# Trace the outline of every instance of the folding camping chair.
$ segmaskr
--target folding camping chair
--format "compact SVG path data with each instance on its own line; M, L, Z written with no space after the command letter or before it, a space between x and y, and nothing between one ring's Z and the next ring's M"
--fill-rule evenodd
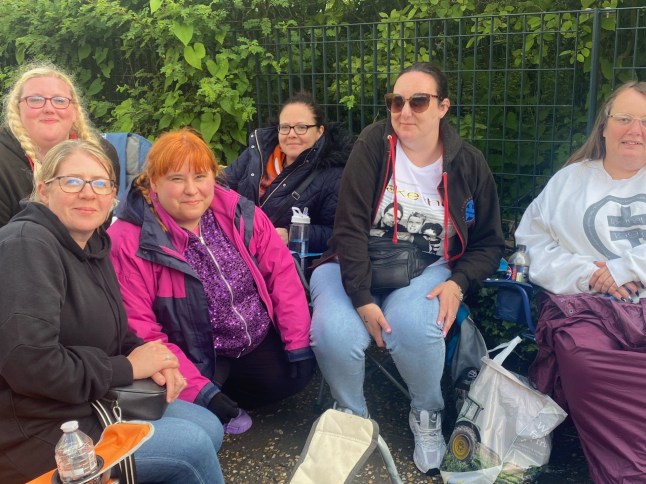
M386 443L379 434L378 424L372 419L360 417L333 409L329 409L320 416L313 425L303 450L288 482L292 484L326 484L349 483L353 482L355 476L375 449L379 450L391 481L396 484L402 483L391 454Z
M149 140L137 134L131 133L104 133L104 137L115 147L119 158L120 166L120 173L118 197L120 201L124 201L133 179L141 172L147 155L152 145Z

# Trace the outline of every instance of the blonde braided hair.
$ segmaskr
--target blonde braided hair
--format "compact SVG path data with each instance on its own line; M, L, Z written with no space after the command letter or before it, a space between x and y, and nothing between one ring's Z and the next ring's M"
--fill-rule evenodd
M19 142L26 155L34 162L34 173L38 170L40 165L39 148L32 139L23 124L20 115L20 101L25 83L30 79L44 77L53 77L62 81L69 87L72 104L72 108L76 110L76 119L71 128L70 134L100 147L99 135L90 123L89 118L80 98L77 87L71 76L58 67L51 63L31 63L24 66L21 70L19 76L13 86L4 99L3 112L3 123L9 129Z

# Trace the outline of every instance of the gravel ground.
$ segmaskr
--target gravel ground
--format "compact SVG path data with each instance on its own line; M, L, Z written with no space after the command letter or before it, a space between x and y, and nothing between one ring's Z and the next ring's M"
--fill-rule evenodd
M331 406L331 397L326 390L322 407L318 406L316 402L321 380L320 375L316 375L308 387L298 395L272 406L249 412L253 419L254 425L247 433L237 436L227 435L219 455L226 481L230 484L257 483L285 483L288 478L303 447L312 425L324 409ZM409 401L391 384L377 372L368 372L365 389L372 418L378 422L381 434L389 446L401 478L405 483L428 483L433 481L419 472L412 461L413 438L408 425ZM535 483L590 483L585 462L573 428L565 423L555 433L553 453L549 465L543 468ZM358 484L377 484L390 482L379 452L375 451L354 481ZM444 432L448 442L455 416L448 413L444 418Z

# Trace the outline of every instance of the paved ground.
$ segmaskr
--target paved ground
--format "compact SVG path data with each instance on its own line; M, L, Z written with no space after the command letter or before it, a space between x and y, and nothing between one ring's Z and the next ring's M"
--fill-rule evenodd
M229 484L258 483L285 483L306 440L312 424L323 410L315 404L320 383L320 376L316 375L310 385L300 394L275 405L251 412L254 422L252 429L241 436L226 436L220 457L225 477ZM432 481L417 470L412 461L413 439L408 426L409 401L377 372L367 376L365 388L371 415L379 424L381 434L389 445L402 480L407 483L427 483ZM572 427L565 424L555 433L554 446L550 463L533 482L538 483L590 483L584 458ZM376 450L354 482L358 484L377 484L390 482L379 454ZM455 415L445 417L444 430L448 439ZM325 392L324 408L331 406L329 392Z

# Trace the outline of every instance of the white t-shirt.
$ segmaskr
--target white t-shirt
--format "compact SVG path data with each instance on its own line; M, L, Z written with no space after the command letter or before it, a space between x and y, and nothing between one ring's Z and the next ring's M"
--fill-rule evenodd
M392 237L397 223L397 238L415 243L423 252L439 258L435 263L444 262L444 248L447 238L455 236L455 229L449 220L448 230L445 230L444 223L445 216L442 198L437 188L441 181L443 169L443 158L441 157L430 165L423 167L415 166L397 142L396 155L395 179L397 187L397 214L394 210L394 185L392 176L388 182L370 233L371 236Z

